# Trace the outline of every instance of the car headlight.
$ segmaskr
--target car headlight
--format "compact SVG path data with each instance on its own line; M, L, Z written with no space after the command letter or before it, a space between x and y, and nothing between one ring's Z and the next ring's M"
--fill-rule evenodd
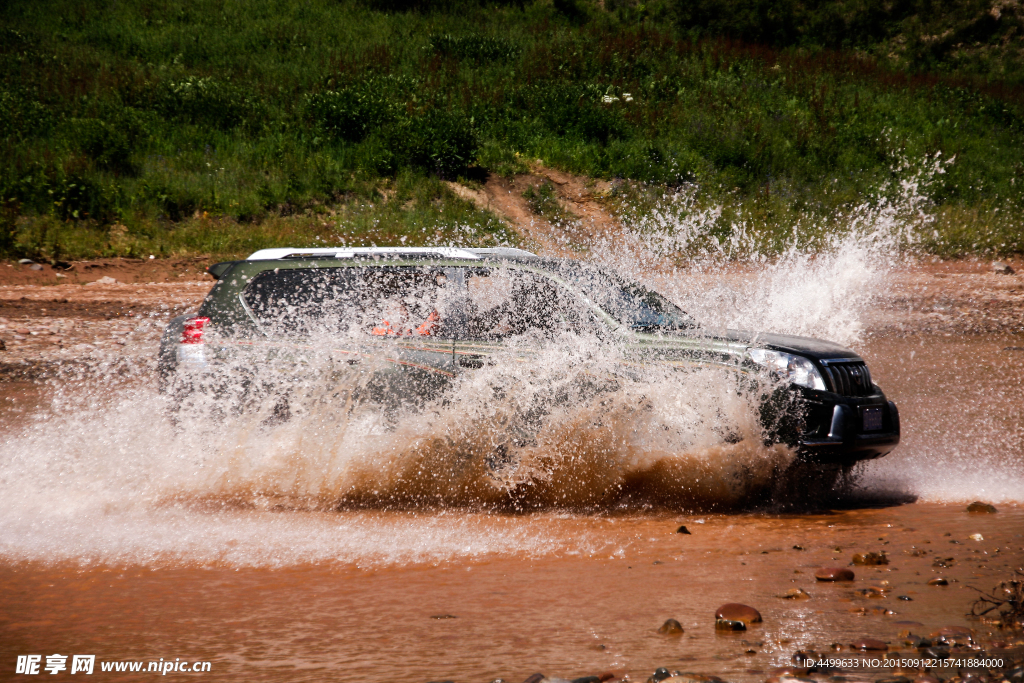
M771 370L788 382L813 389L822 390L826 389L824 381L820 373L810 360L806 358L782 352L764 349L750 348L747 352L750 359L754 362Z

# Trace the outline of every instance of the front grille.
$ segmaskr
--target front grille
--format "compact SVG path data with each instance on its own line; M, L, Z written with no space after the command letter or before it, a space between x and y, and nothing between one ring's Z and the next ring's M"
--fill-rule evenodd
M848 362L831 362L823 363L825 371L825 378L833 392L845 396L855 397L873 394L873 387L869 371L865 363L860 361L850 361Z

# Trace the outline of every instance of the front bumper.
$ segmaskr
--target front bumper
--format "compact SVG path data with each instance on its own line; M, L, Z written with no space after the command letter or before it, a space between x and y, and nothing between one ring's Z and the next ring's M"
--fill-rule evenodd
M809 406L807 417L807 429L798 441L797 451L805 459L813 462L851 464L859 461L881 457L892 451L900 442L900 422L898 409L895 403L880 396L881 400L845 399ZM864 429L868 421L865 417L866 410L879 410L881 419L876 429Z

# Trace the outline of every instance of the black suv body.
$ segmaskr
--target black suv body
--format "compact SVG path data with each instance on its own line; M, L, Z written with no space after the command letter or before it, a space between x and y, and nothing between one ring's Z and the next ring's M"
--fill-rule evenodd
M507 352L512 339L521 360L529 362L529 341L564 333L588 334L615 348L624 374L647 365L684 370L709 366L727 368L757 383L772 377L773 397L765 403L765 422L772 406L796 406L770 428L768 439L789 444L805 462L846 466L889 453L900 441L899 410L872 381L866 362L850 350L830 342L802 337L734 331L710 333L662 296L605 269L570 260L543 258L518 249L395 248L265 249L244 260L218 264L208 269L218 279L196 314L171 320L161 341L160 366L163 387L182 386L181 379L231 363L298 364L315 339L326 340L332 357L345 365L372 368L375 390L405 398L443 393L458 376L484 367L494 354Z

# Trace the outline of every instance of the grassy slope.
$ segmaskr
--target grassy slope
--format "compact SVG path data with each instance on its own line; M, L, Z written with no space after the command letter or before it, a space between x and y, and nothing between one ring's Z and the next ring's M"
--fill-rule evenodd
M1010 5L999 29L975 44L912 40L924 31L973 26L978 10L965 0L944 15L904 3L881 34L856 33L858 13L873 11L871 3L806 3L773 34L750 33L765 3L747 0L638 6L608 0L603 9L569 0L490 6L452 0L446 11L387 11L349 0L241 2L134 0L105 5L52 0L6 4L0 11L0 139L5 164L0 170L0 252L39 257L190 253L237 254L268 245L326 242L418 243L444 241L492 243L514 239L495 218L458 199L438 179L524 172L527 158L582 174L640 180L654 188L696 183L702 204L721 203L750 217L768 244L777 243L799 217L830 214L861 201L890 181L894 159L920 160L940 152L958 159L928 190L940 219L932 250L943 253L1024 251L1019 210L1024 174L1024 107ZM718 25L679 7L712 6L711 16L735 16L734 24ZM841 27L815 19L834 14L850 24Z

